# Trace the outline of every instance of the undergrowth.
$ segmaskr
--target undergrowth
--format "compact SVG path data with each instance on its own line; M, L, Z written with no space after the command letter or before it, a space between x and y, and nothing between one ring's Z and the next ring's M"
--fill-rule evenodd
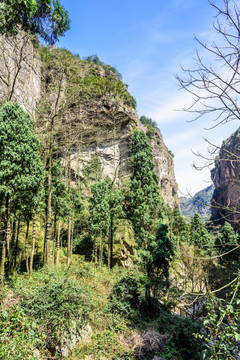
M90 359L97 360L109 359L114 360L131 360L138 359L135 350L133 338L146 329L152 329L160 334L166 334L166 345L162 352L145 354L144 359L152 359L155 353L167 359L178 360L190 359L195 360L200 359L200 342L191 335L199 330L191 321L174 316L159 305L152 318L148 318L144 296L145 277L135 269L129 270L117 267L110 271L104 266L95 269L93 264L84 262L77 255L69 268L64 265L54 268L44 268L34 273L33 279L29 280L25 274L11 279L1 292L0 333L0 359L18 360L27 359L35 360L44 359L62 359L62 350L68 346L70 351L74 336L78 335L81 339L67 359L72 360Z

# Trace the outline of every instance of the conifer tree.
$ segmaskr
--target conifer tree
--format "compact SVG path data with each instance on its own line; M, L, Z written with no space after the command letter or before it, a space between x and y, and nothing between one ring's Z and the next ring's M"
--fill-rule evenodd
M132 137L132 147L131 151L132 155L131 160L132 172L130 196L131 198L130 217L132 221L138 246L143 250L141 251L147 250L150 237L154 231L155 220L157 219L161 202L160 197L157 174L154 170L154 167L152 151L148 138L142 131L135 131Z
M1 282L3 282L4 276L4 266L6 255L9 256L10 217L12 209L12 205L17 203L29 209L34 208L34 199L39 189L43 174L43 168L38 153L39 147L39 143L33 131L33 122L29 115L23 111L18 103L8 102L0 109L0 196L5 203L4 218L3 220L4 226L2 237L2 251L0 271Z
M210 235L203 223L201 218L199 214L196 213L192 219L191 221L190 228L190 243L200 248L203 248L209 246L211 247L212 243L212 240Z
M109 268L113 268L113 249L114 235L116 231L118 223L119 223L119 219L124 217L123 206L124 195L123 194L116 186L112 184L111 178L107 178L106 181L108 185L108 189L107 200L109 207L109 217L110 215L109 231L108 258L108 264Z
M152 150L147 136L141 131L135 131L132 138L132 156L131 160L132 168L131 188L130 195L131 199L130 212L130 216L133 226L138 247L138 252L140 259L142 268L147 275L148 279L146 286L146 299L148 303L150 314L152 309L151 298L151 290L155 285L155 290L162 280L167 281L168 273L169 260L173 252L170 239L168 232L168 226L162 224L158 230L158 222L160 215L161 200L160 195L157 175L154 169Z
M123 206L123 201L124 197L121 191L114 186L110 178L106 177L105 181L96 183L92 186L92 193L94 195L90 199L90 224L92 233L95 237L95 260L97 257L97 246L98 248L97 239L101 240L100 241L99 246L99 256L100 262L102 261L104 240L108 235L108 264L109 268L113 268L113 247L114 235L116 231L119 219L124 217Z

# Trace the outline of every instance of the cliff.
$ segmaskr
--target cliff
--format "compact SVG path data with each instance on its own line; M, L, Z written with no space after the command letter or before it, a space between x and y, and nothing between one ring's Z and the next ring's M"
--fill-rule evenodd
M212 200L212 219L217 223L223 223L227 221L231 223L233 227L237 227L240 219L240 161L239 163L240 155L240 128L233 135L223 142L218 156L215 161L215 168L211 172L211 177L215 187Z
M48 147L50 126L53 126L54 139L56 156L62 158L63 163L71 168L72 185L86 181L86 174L90 168L92 180L96 181L107 175L114 180L116 184L120 184L130 177L131 173L130 162L131 136L136 127L147 132L147 128L140 123L135 107L135 101L128 91L127 86L121 80L121 75L112 67L103 63L96 57L90 57L84 60L66 50L55 47L40 47L34 38L25 34L21 34L18 39L8 38L0 38L1 53L0 74L0 97L2 101L13 100L19 102L36 120L36 130L41 138L43 149ZM157 129L151 140L156 171L158 175L164 201L172 207L178 201L177 192L177 185L175 180L173 159L164 143L160 133Z
M16 38L0 36L0 99L1 103L8 101L16 101L27 111L34 117L38 102L41 100L41 66L40 57L38 53L38 39L34 36L22 32L18 34Z

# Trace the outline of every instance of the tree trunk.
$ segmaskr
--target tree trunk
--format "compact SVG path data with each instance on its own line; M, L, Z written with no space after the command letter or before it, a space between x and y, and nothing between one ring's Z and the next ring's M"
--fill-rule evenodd
M67 264L69 267L71 260L71 221L69 218L68 225L68 238L67 253Z
M47 202L46 223L46 251L45 262L48 267L50 263L50 251L51 231L51 205L52 185L52 165L53 145L53 130L54 118L52 118L51 121L50 135L49 152L49 158L48 179L48 195Z
M2 246L2 252L0 266L0 285L2 285L2 287L4 283L5 267L5 261L8 256L9 248L10 228L10 201L9 196L8 194L6 201L6 220L5 231L3 235Z
M100 251L99 256L99 260L100 266L102 265L103 253L103 235L101 232L100 240L100 244L99 253Z
M17 224L17 220L16 213L14 213L14 219L12 228L11 245L10 244L11 252L9 262L10 273L14 272L13 271L14 261L14 247L16 239Z
M53 230L54 228L53 239L53 243L52 247L53 259L54 265L56 262L56 256L55 251L56 253L56 248L55 243L56 245L57 231L57 216L55 212L54 217L54 223Z
M21 216L19 215L18 219L17 232L16 237L16 241L14 251L14 257L13 272L16 271L17 260L18 250L19 236L20 230L21 220Z
M69 267L71 260L71 219L69 215L68 224L68 236L67 253L67 264ZM68 152L68 167L67 171L68 177L68 193L70 197L71 183L71 158L70 149Z
M114 268L113 267L113 220L111 217L110 230L110 269Z
M30 258L29 272L29 276L30 280L32 278L33 264L34 255L35 249L36 230L36 213L34 209L34 215L32 229L32 246Z
M58 266L59 262L59 255L60 239L61 227L61 223L59 220L58 227L57 240L57 244L56 259L56 266Z
M27 221L27 226L25 240L25 252L26 266L26 270L28 274L29 272L28 257L28 245L29 229L29 223L30 223L28 219Z

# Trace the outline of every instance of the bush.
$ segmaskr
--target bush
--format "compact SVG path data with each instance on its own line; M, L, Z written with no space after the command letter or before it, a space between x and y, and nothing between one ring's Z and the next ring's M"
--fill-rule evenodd
M145 297L143 297L143 291L145 282L145 278L142 273L136 272L131 273L128 275L120 279L114 286L112 292L110 301L109 306L112 311L117 313L125 317L130 317L134 315L140 308L145 306Z
M6 341L1 350L0 355L4 354L3 359L7 358L13 360L27 358L29 354L33 355L33 349L37 348L42 352L46 351L46 348L54 355L56 351L61 349L62 344L69 342L73 335L71 333L74 329L80 331L88 321L88 314L93 309L93 305L90 288L85 285L82 285L74 275L75 268L72 273L67 267L59 267L53 270L45 269L35 274L33 281L29 282L28 278L19 278L13 282L13 290L18 299L18 303L16 308L11 308L6 312L2 312L0 319L0 325L6 323L10 326L2 326L1 341L10 336L12 341ZM41 331L39 336L37 331ZM10 357L11 353L13 357Z

